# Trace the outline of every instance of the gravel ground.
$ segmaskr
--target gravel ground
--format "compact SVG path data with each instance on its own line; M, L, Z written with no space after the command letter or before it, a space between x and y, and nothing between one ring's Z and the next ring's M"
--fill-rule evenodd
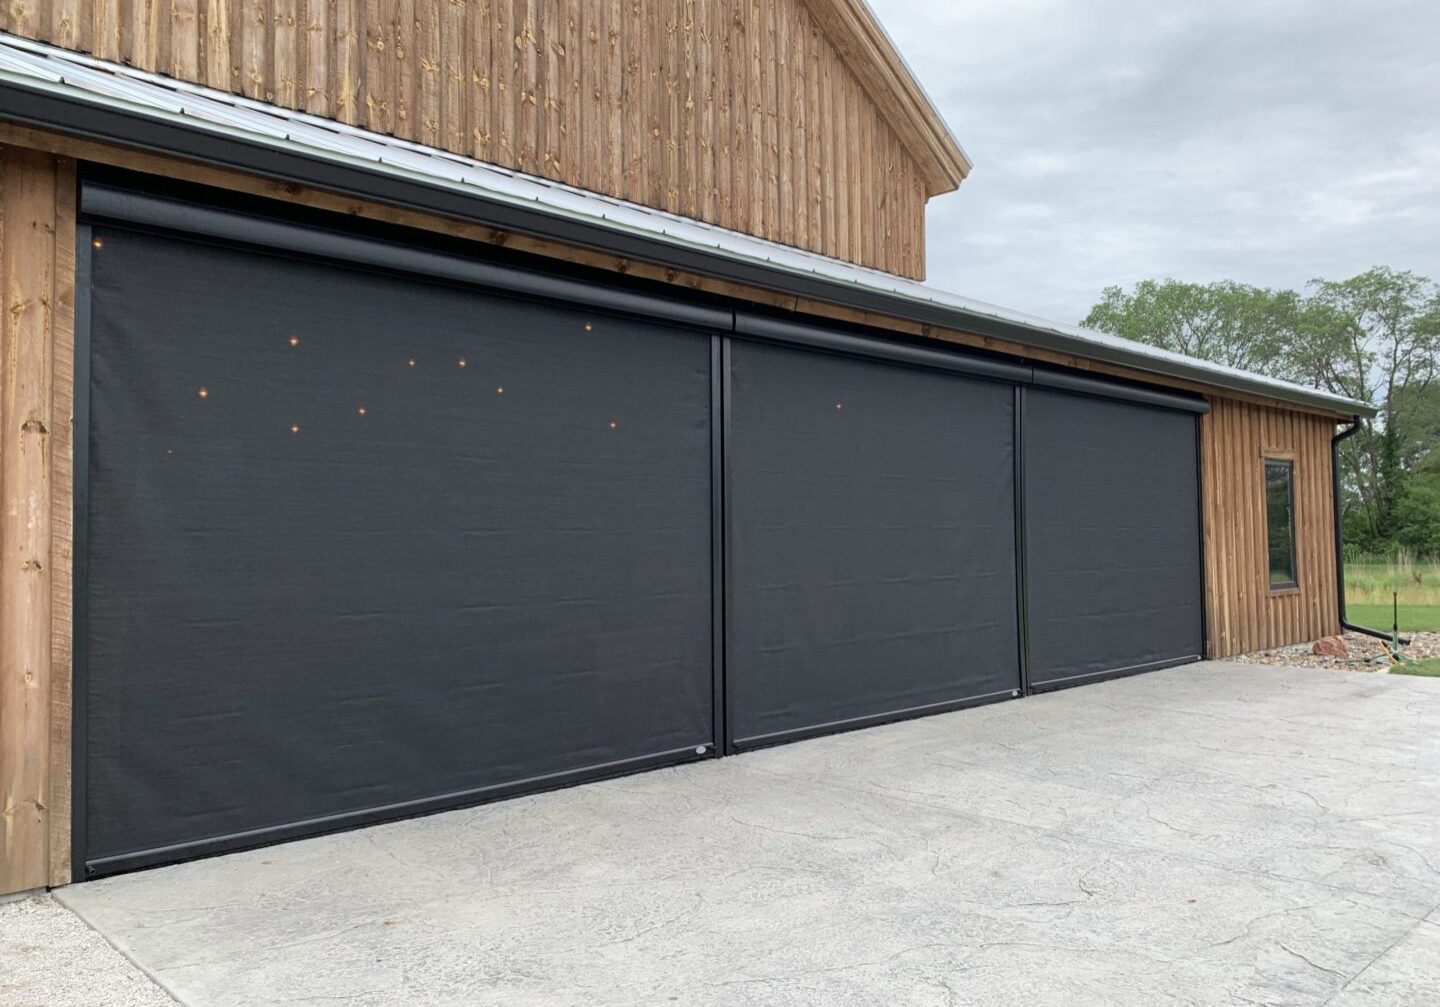
M4 1007L177 1007L176 1002L86 923L45 894L0 904L0 1004Z
M1236 662L1297 667L1313 667L1374 672L1386 672L1389 666L1384 663L1371 663L1369 659L1385 655L1387 644L1370 636L1346 632L1345 637L1350 653L1349 658L1341 659L1315 656L1311 651L1312 644L1295 645L1244 655L1231 659ZM1429 632L1410 634L1411 644L1403 650L1409 657L1417 659L1440 657L1440 633Z

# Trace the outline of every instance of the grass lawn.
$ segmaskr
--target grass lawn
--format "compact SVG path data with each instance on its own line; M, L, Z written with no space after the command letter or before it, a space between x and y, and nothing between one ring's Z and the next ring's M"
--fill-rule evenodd
M1399 607L1399 626L1402 633L1427 631L1440 632L1440 605L1407 605L1402 601ZM1391 604L1366 604L1347 601L1347 618L1352 622L1382 631L1388 631L1394 621Z
M1440 658L1434 658L1413 663L1394 666L1391 670L1391 674L1398 674L1429 677L1440 677Z
M1440 562L1403 559L1383 561L1371 560L1345 564L1347 612L1350 621L1383 631L1392 627L1392 593L1398 593L1399 609L1399 627L1402 632L1440 631Z

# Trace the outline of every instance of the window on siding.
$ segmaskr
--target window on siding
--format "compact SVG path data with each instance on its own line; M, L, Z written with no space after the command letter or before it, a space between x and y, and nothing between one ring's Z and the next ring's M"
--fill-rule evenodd
M1268 544L1269 583L1272 590L1298 587L1295 557L1295 535L1293 481L1294 463L1287 460L1265 459L1267 540Z

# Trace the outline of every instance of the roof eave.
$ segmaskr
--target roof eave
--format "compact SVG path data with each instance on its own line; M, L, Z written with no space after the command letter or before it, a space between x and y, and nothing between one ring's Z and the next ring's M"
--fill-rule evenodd
M69 136L191 161L608 253L801 298L937 328L967 332L1117 366L1139 374L1182 380L1221 395L1228 393L1260 397L1341 418L1377 415L1369 404L1227 368L1086 330L1038 319L853 266L656 212L645 212L685 235L623 219L644 208L548 185L553 200L496 192L418 172L397 162L418 146L366 133L369 142L395 147L394 157L346 155L334 150L303 149L286 135L224 127L154 108L117 105L111 99L69 88L63 80L17 79L0 74L0 118ZM293 118L296 130L309 127L310 117L266 106L263 115ZM262 104L233 98L237 113ZM463 157L435 154L446 163L467 162ZM586 198L604 206L575 207Z
M891 122L924 174L927 195L933 197L955 190L974 168L971 160L866 0L804 0L808 10L877 104L891 113Z

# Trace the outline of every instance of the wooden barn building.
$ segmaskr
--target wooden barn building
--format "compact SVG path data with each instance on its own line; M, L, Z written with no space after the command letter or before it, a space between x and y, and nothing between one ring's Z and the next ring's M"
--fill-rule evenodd
M30 0L0 7L0 558L0 892L19 891L425 812L1318 637L1340 629L1331 442L1370 406L968 300L924 284L926 200L960 186L972 164L861 0Z

